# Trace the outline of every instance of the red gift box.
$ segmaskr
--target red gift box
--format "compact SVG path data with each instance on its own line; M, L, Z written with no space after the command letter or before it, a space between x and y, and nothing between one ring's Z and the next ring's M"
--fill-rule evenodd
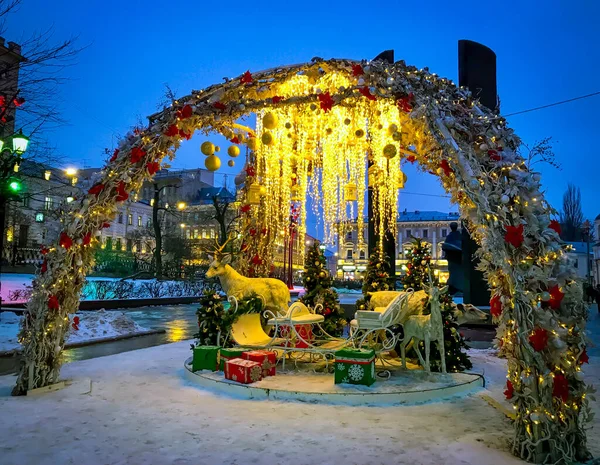
M262 380L262 371L261 364L250 360L245 360L240 358L236 358L231 360L227 360L225 363L225 378L234 381L244 384L250 384L254 382Z
M299 339L296 334L290 335L290 327L287 325L280 325L280 337L286 339L293 336L296 338L289 345L286 340L286 346L293 345L293 347L301 349L308 348L310 343L314 342L314 336L312 330L312 325L307 324L303 325L294 325L296 332L302 339Z
M252 351L244 352L243 357L247 360L252 361L257 363L261 366L262 370L262 377L275 376L276 372L276 365L277 361L276 357L276 353L271 351L265 350L256 350Z

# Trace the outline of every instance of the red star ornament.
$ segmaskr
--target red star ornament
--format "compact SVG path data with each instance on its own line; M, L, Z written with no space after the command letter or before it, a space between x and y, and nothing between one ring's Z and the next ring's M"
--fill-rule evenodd
M414 163L416 160L416 156L412 155L410 155L407 157L407 161L411 162L409 163Z
M587 353L586 349L585 347L579 357L578 363L581 365L584 363L588 363L589 365L589 357Z
M73 240L68 236L66 232L61 232L59 239L59 245L64 248L68 250L73 244Z
M138 163L146 154L146 152L142 149L138 147L134 147L131 149L130 160L131 158L131 163Z
M490 312L492 316L497 318L498 317L502 314L502 305L500 296L495 295L490 301Z
M397 104L400 110L406 113L410 113L411 112L413 108L412 101L414 99L414 95L411 91L408 95L397 100Z
M147 172L150 174L148 175L153 175L160 170L160 163L156 161L151 161L153 162L149 162L146 166Z
M226 109L226 105L219 101L213 103L213 107L218 110L222 111Z
M551 220L549 225L548 228L554 230L559 236L562 232L562 231L560 223L556 220Z
M91 242L92 236L91 232L89 232L85 234L82 240L82 245L84 245L85 246L90 244Z
M553 391L552 393L553 397L561 399L563 402L567 402L569 394L569 386L567 378L561 373L554 374L553 383Z
M364 71L361 65L359 64L356 64L352 65L352 70L353 76L357 77L358 76L364 75Z
M191 133L187 133L182 129L180 129L179 132L179 136L186 139L187 140L191 139L192 134Z
M104 190L105 186L105 185L101 183L100 183L93 186L88 190L88 194L99 196L98 195Z
M41 266L41 270L40 268L41 273L46 273L48 268L47 261L45 258Z
M178 127L174 124L168 127L167 131L163 134L169 137L174 137L178 135L179 135L179 131Z
M366 86L365 86L361 88L360 87L359 92L368 99L374 101L376 100L376 95L375 97L372 93L371 95L370 89Z
M323 111L327 112L330 111L333 106L335 102L332 98L329 92L325 92L318 95L318 99L320 103L320 107Z
M110 223L106 222L105 222L101 225L100 229L106 229L111 227Z
M549 289L550 297L549 303L551 308L555 310L559 309L562 301L565 295L560 289L561 288L557 285L556 285Z
M253 82L253 79L251 74L248 69L240 78L240 83L245 84L249 84Z
M117 202L121 202L127 200L129 196L128 192L126 190L125 183L122 181L120 181L117 187L117 195L116 200Z
M246 213L250 211L251 207L252 206L248 204L243 206L240 209L242 213Z
M545 349L547 345L548 341L548 333L546 329L538 327L534 331L529 337L529 341L535 351L539 352Z
M120 151L119 149L115 149L112 156L111 157L109 161L110 162L112 162L116 161L117 158Z
M514 387L511 381L509 380L507 380L506 385L507 388L506 389L504 392L504 394L507 400L509 400L513 398L514 394Z
M524 241L523 228L525 227L521 224L517 226L506 226L505 228L506 232L504 237L506 242L511 244L516 248L520 247Z
M446 177L451 176L449 175L453 173L453 171L449 164L447 160L441 160L440 167L443 171Z
M252 264L258 265L262 263L262 262L261 258L257 255L256 255L251 259Z
M186 105L181 109L180 113L180 117L181 119L185 119L190 118L193 114L193 110L191 106L190 105Z
M275 104L276 104L284 100L284 97L279 96L276 96L272 97L272 103Z
M500 161L502 158L500 154L499 154L497 150L490 149L489 151L488 149L488 154L491 160L496 161Z
M50 295L47 302L49 310L57 310L60 308L60 304L56 295Z

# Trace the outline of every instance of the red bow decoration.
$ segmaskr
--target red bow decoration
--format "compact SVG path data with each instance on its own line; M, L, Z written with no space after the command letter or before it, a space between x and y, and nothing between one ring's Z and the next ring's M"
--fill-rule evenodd
M412 155L410 155L407 157L407 161L411 162L409 163L414 163L416 160L416 156Z
M496 295L495 294L490 301L490 312L493 317L499 317L502 313L502 304L500 296Z
M129 196L128 192L126 190L125 183L122 181L120 181L117 187L117 195L116 200L117 202L121 202L127 200Z
M335 102L334 101L331 97L331 95L327 92L318 95L318 99L320 103L320 108L326 112L328 112L332 107Z
M408 95L397 100L397 104L400 110L406 113L407 113L411 112L413 108L412 101L414 99L414 95L411 91Z
M538 327L534 331L529 337L529 341L535 351L539 352L545 349L547 345L548 341L548 333L546 329Z
M185 119L190 118L193 114L193 110L191 106L190 105L186 105L180 110L179 115L180 119Z
M57 310L61 307L60 306L57 296L53 295L52 295L48 297L48 302L47 302L49 310Z
M248 204L243 206L242 206L240 210L242 213L246 213L250 211L251 207L252 206Z
M365 86L361 88L360 87L359 92L368 99L374 101L376 100L376 96L372 95L369 88L366 86Z
M99 196L98 195L104 190L105 186L105 185L101 183L100 183L93 186L88 190L88 194Z
M517 226L505 226L506 233L504 238L506 242L511 244L516 248L520 247L524 241L524 237L523 233L524 227L522 223Z
M72 239L68 236L66 232L61 232L59 239L59 245L64 248L68 250L73 244L73 243Z
M245 84L249 84L253 82L253 79L251 74L248 69L240 78L240 83Z
M569 386L567 378L561 373L559 373L554 375L553 382L553 391L552 393L553 397L561 399L563 402L567 402L569 394Z
M562 232L562 231L560 223L556 220L551 220L549 225L548 228L554 230L559 236Z
M187 140L191 139L192 134L191 133L187 133L182 129L179 130L179 135Z
M214 108L219 110L222 111L226 109L226 107L222 102L218 101L212 104Z
M284 100L284 97L279 96L276 96L272 97L272 103L275 104L276 104Z
M47 260L45 258L41 266L41 273L46 273L48 268L47 264Z
M178 135L179 134L179 130L177 126L174 124L168 127L167 131L163 134L169 137L174 137Z
M555 310L559 309L562 301L565 295L560 289L559 285L554 285L553 287L549 289L550 297L549 303L551 308Z
M101 225L100 229L105 229L110 227L111 226L110 223L106 222L105 222Z
M91 242L92 236L91 232L89 232L85 234L82 240L82 245L84 245L85 246L90 244Z
M110 162L112 162L116 161L117 158L120 151L119 149L115 149L112 156L111 157L109 161Z
M357 76L364 75L364 71L361 65L359 64L355 64L353 65L352 66L352 70L353 76Z
M155 161L154 161L147 163L146 168L147 170L150 175L153 175L160 170L160 163Z
M453 174L453 171L451 167L449 165L447 160L445 159L443 159L440 164L440 168L444 171L445 176L449 177L452 172Z
M511 381L509 380L507 380L506 385L507 389L504 392L504 394L507 400L509 400L513 398L514 394L514 387Z
M489 149L491 150L488 150L488 154L491 160L496 161L500 161L502 158L498 151L493 149Z
M581 366L584 363L588 363L589 365L589 357L587 353L587 352L585 347L580 355L578 361Z
M146 152L142 149L138 147L133 147L131 150L131 162L134 163L138 163L146 154Z
M251 262L256 265L258 265L262 263L262 262L261 258L257 255L256 255L252 258Z
M229 141L232 143L236 144L240 144L240 141L238 137L236 136L235 136Z
M73 318L72 327L74 330L79 330L79 328L80 320L78 316L76 316Z

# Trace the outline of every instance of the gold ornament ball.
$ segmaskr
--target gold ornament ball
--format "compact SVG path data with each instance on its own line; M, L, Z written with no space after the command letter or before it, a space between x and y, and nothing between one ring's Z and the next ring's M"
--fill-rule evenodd
M344 123L345 125L349 125L351 122L352 121L348 118L346 118L345 120L344 118Z
M379 264L378 262L376 265L376 268L380 268L381 266L380 262Z
M390 159L394 158L397 154L397 149L395 145L393 144L387 144L383 149L383 154L385 158Z
M426 263L426 260L422 260L421 263L421 265L426 265L427 261Z
M323 270L319 275L321 278L325 278L326 276L326 274Z
M355 132L355 136L359 138L362 138L365 134L364 130L360 129L357 129Z
M234 167L235 165L235 164L234 160L229 160L228 162L228 166L230 167Z
M213 154L214 155L209 155L205 160L205 167L210 171L215 171L219 169L221 165L221 161L217 156Z
M214 154L215 151L215 147L213 143L209 141L204 141L201 145L200 149L203 154L207 156Z
M391 124L388 128L388 130L389 134L393 134L398 131L398 126L395 124Z
M399 132L394 132L392 135L393 140L396 141L401 141L402 139L402 134Z
M286 122L285 124L285 128L287 129L291 129L292 125L290 122Z
M252 137L247 140L247 147L251 150L256 150L256 137Z
M277 126L278 122L278 119L276 115L270 112L269 112L264 115L263 120L263 126L268 129L273 129Z
M330 135L331 133L332 135L333 130L330 128L326 128L326 134Z
M315 266L319 266L320 264L320 262L319 261L315 261Z
M264 145L269 145L273 144L274 140L273 135L269 132L267 131L263 133L261 137L261 140Z
M267 194L267 190L266 187L261 185L259 191L260 196L264 196Z
M233 158L239 156L240 152L239 146L233 145L229 147L227 151L229 156Z
M215 152L220 152L220 147L219 146L215 146Z
M317 105L313 103L313 104L310 105L310 110L315 111L317 109Z

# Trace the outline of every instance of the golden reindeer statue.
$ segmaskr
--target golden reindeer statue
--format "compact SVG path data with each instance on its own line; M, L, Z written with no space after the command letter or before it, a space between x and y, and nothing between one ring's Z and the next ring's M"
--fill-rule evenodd
M430 286L424 286L429 298L430 308L431 310L429 315L411 315L403 325L404 331L404 336L401 346L401 355L403 367L406 368L406 360L405 355L406 347L411 340L414 339L414 348L421 364L427 372L430 372L430 343L435 340L441 357L441 363L442 373L446 373L443 325L443 321L441 313L441 307L439 298L441 294L445 292L446 288L441 289L433 283L430 278ZM425 351L425 361L423 358L418 347L421 340L424 341Z
M243 276L230 266L232 255L223 252L226 246L234 236L230 235L226 241L221 245L217 244L215 248L210 251L209 257L212 261L205 276L208 278L218 277L224 291L228 297L234 296L238 301L247 298L257 295L262 298L266 309L269 309L279 314L285 314L288 309L288 305L291 299L289 290L286 284L277 279L271 278L250 278Z

